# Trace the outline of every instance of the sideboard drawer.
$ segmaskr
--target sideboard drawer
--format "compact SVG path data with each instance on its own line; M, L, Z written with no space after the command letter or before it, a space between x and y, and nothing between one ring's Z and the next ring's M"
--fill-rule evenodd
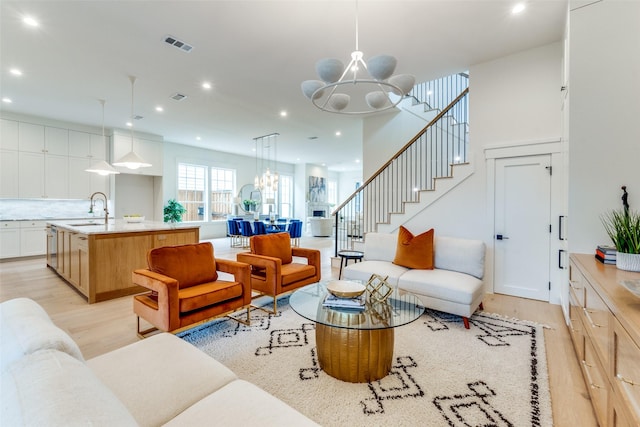
M571 292L569 298L569 325L570 333L574 346L578 360L584 360L584 344L585 340L584 335L584 327L581 318L583 316L582 311L582 307L576 302L575 297Z
M570 293L573 293L576 298L577 304L581 307L585 307L585 287L584 283L586 280L581 273L577 267L570 261L569 276L569 285Z
M585 317L585 322L584 326L586 333L590 335L593 339L593 343L596 351L600 357L603 367L608 370L610 360L609 355L612 320L612 316L610 311L606 305L589 283L585 279L584 283L586 292L586 298L584 311Z
M640 349L619 322L615 320L614 325L614 347L613 351L614 365L614 373L615 383L621 397L625 402L627 407L636 408L640 408ZM640 415L636 410L637 421L640 426Z
M608 410L609 394L609 385L604 371L598 360L593 347L589 341L585 341L585 356L581 362L586 382L587 388L591 397L592 403L600 426L606 426Z

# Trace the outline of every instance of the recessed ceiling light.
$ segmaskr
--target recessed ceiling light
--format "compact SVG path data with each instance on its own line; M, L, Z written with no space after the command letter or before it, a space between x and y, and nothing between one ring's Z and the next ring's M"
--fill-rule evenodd
M525 4L523 3L519 3L515 5L512 10L512 14L518 14L524 11L525 7Z
M356 159L355 162L356 163L360 163L360 159Z
M23 17L23 23L29 26L33 27L37 27L39 26L39 22L34 18L30 16L27 16Z
M7 97L3 97L2 100L2 102L7 103L12 103L12 100L11 99Z
M10 68L10 73L16 76L22 76L22 71L16 68L12 68L11 70Z
M126 125L128 127L132 127L132 123L131 122L127 122Z
M206 89L208 90L212 88L212 86L210 82L203 82L202 84L202 88Z
M284 110L280 112L280 116L282 117L286 117L287 115L287 111L284 111Z
M337 136L341 136L341 131L336 131L335 134Z
M196 140L199 141L201 140L201 137L200 136L196 136Z
M164 110L162 106L156 106L155 109L158 112L163 112Z

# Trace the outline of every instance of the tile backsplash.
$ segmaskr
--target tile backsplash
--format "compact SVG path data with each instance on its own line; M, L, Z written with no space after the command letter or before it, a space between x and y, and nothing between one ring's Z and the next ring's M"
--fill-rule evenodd
M39 220L62 219L75 219L93 217L103 217L104 213L101 199L96 200L93 214L89 213L90 204L89 200L38 199L0 199L0 220ZM108 204L109 208L110 216L113 217L113 201L109 200Z

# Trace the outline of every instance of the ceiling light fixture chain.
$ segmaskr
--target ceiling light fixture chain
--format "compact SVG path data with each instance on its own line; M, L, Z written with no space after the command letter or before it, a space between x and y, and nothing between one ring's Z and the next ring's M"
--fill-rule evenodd
M277 154L277 138L280 133L271 133L271 134L260 136L253 139L255 143L256 167L256 176L254 182L254 187L263 191L267 191L272 193L277 191L279 180L279 174L276 169L277 165L276 152ZM272 158L272 146L274 155ZM258 157L261 161L258 162ZM261 163L259 168L258 163Z
M119 174L120 172L118 171L105 161L101 160L84 171L89 172L96 173L102 176L106 176L112 174ZM105 136L105 104L107 102L103 99L98 99L102 107L102 140L106 145Z
M131 151L124 156L116 162L113 162L114 166L125 167L133 170L137 169L141 167L149 167L153 165L143 160L134 150L134 125L133 123L135 119L134 112L134 87L136 80L136 76L128 76L131 83L131 126L130 130L131 138Z
M316 63L316 71L321 80L307 80L301 83L301 87L303 94L312 101L313 105L323 111L335 113L356 115L384 111L395 107L412 89L415 83L415 77L408 74L393 75L397 62L395 57L388 55L378 55L370 58L368 62L364 62L364 54L359 49L359 8L356 0L355 27L355 49L351 54L351 60L346 68L340 59L330 58L322 59ZM358 78L358 73L361 68L370 76ZM352 80L346 77L349 71L353 76ZM356 101L350 104L353 97Z

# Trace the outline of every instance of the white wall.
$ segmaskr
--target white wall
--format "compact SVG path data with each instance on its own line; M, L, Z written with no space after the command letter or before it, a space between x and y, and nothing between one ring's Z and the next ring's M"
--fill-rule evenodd
M570 137L569 182L569 247L571 252L593 253L596 244L611 243L601 224L600 216L609 210L622 208L620 185L628 185L630 209L640 210L640 127L638 123L640 112L640 2L618 1L603 1L570 11L570 64L569 81L570 115L569 133Z
M560 42L545 46L470 67L470 161L474 163L475 173L452 191L405 224L415 234L435 227L436 234L479 239L485 241L488 249L485 276L488 292L493 291L493 219L490 214L491 208L488 203L488 173L483 149L498 145L521 145L560 139L560 93L562 49ZM394 134L393 123L384 123L385 133ZM399 121L398 132L406 132L406 121ZM379 134L379 126L373 131L365 130L365 135ZM553 295L553 301L558 300L558 295Z
M165 204L170 199L177 197L177 171L178 163L191 163L213 167L236 169L236 186L237 192L244 184L253 184L256 173L256 164L255 157L245 156L193 147L169 142L164 142L164 166L162 198ZM222 237L226 235L227 224L223 221L216 222L202 223L200 230L200 238L205 239ZM277 171L282 174L295 175L295 166L287 163L277 163Z
M369 178L420 131L428 124L424 119L409 113L393 110L392 112L377 115L363 119L363 171L362 175L365 180Z

